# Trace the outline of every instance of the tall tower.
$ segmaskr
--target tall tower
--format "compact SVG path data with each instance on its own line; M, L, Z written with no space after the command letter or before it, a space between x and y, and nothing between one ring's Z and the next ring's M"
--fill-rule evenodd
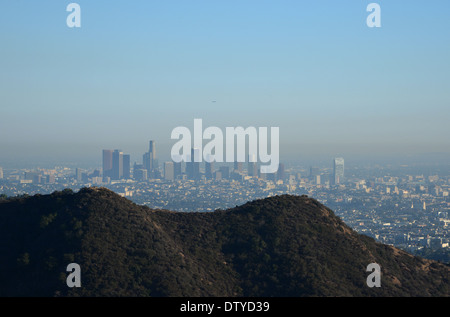
M150 155L153 160L156 159L156 145L154 140L150 140L149 143L149 153L152 155Z
M209 155L207 155L206 159L208 160L205 163L205 176L207 179L211 179L213 178L214 170L214 161L208 162L213 158Z
M213 178L214 168L214 163L212 162L205 162L205 175L207 179L211 179Z
M143 164L145 169L147 169L149 178L153 178L156 174L156 170L158 167L156 156L156 144L154 140L150 140L149 143L149 151L144 154L143 157Z
M342 158L335 158L334 161L333 176L334 185L339 184L343 181L344 177L344 159Z
M182 175L182 163L180 162L174 162L174 179L176 179Z
M75 174L75 178L77 181L78 182L82 182L82 170L80 168L76 168Z
M114 180L119 180L123 178L123 152L120 150L114 150L112 157L112 177L110 177Z
M130 155L128 154L124 155L123 156L123 178L126 179L130 179L131 177L131 170Z
M175 177L174 174L174 163L170 161L164 163L164 179L167 180L171 180L173 181Z
M199 180L200 178L200 161L201 157L200 150L197 148L192 148L191 151L190 159L187 161L186 166L186 170L188 178L194 180Z
M154 140L150 140L149 143L149 154L151 162L151 168L153 169L157 169L158 167L156 155L156 144Z
M108 150L104 149L103 152L103 176L106 177L112 177L113 158L113 150Z

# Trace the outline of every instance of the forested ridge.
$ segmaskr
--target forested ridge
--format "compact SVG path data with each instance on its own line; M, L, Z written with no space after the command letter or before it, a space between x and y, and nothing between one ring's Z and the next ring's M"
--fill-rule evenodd
M253 296L449 296L449 265L415 257L391 246L381 244L366 236L358 234L342 222L332 211L315 200L304 196L277 196L255 201L230 209L204 213L185 213L151 209L144 206L139 206L105 188L83 188L77 193L67 190L46 195L0 199L0 296ZM366 266L375 262L381 266L381 288L366 286ZM68 263L78 263L81 268L81 288L69 288L66 284Z

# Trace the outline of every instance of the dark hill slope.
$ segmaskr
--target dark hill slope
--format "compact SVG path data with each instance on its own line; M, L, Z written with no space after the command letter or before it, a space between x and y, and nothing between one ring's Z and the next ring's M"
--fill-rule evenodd
M287 196L274 197L256 201L229 210L210 213L183 213L155 210L136 205L106 189L92 188L80 190L77 194L66 191L9 200L0 202L0 296L262 296L449 296L449 266L415 257L392 247L377 243L372 239L355 233L327 208L316 201L307 197ZM66 265L72 262L80 263L82 274L82 288L69 289L66 285ZM366 287L367 265L374 262L381 266L381 288Z

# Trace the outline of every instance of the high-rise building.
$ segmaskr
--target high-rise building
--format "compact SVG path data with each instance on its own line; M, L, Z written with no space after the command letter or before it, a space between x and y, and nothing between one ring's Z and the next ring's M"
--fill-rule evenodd
M123 178L123 152L120 150L114 150L113 154L112 165L112 175L111 179L114 180L119 180Z
M151 140L150 142L149 140L149 153L151 164L151 170L153 174L154 172L155 171L153 170L158 169L158 164L156 156L156 145L155 141Z
M201 178L200 171L200 150L197 148L192 148L191 150L191 154L186 164L186 170L188 178L192 180L198 180Z
M174 174L174 163L170 161L164 163L164 179L167 180L172 180L172 182L175 178Z
M235 161L234 164L234 171L238 173L241 173L243 169L243 164L244 163L240 162Z
M75 179L78 181L76 182L81 182L82 180L82 170L78 168L76 168L75 177Z
M3 170L1 166L0 169L0 179L3 179L4 175L3 174Z
M150 157L150 153L148 152L143 155L143 164L144 168L148 171L148 174L152 169L152 162Z
M103 176L106 177L110 177L112 176L113 158L113 150L103 150Z
M151 140L149 142L149 151L151 160L154 161L156 158L156 146L155 141Z
M148 172L148 176L154 178L156 175L156 171L158 168L158 163L156 157L156 145L155 141L151 140L149 142L149 151L143 155L143 163L144 167Z
M342 158L336 158L334 159L333 178L334 184L340 184L344 179L344 159Z
M174 162L174 179L179 179L177 178L181 177L182 173L182 163L180 162Z
M131 170L130 155L128 154L124 154L123 157L123 178L126 179L130 179L131 177Z
M214 170L214 163L212 162L205 162L205 176L207 179L211 179L213 178Z
M205 175L206 179L212 179L214 175L214 163L213 161L211 162L206 161L205 164ZM209 154L206 158L207 160L211 160L211 156Z

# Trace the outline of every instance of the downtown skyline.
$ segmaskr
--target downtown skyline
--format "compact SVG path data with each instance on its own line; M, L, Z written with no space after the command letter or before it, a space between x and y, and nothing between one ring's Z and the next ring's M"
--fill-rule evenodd
M79 30L65 27L65 4L15 1L6 1L0 11L0 38L2 42L0 83L2 114L0 118L0 160L2 165L30 160L41 162L94 161L100 148L124 148L136 161L142 144L150 137L158 141L161 157L170 155L170 131L177 126L189 126L194 118L202 118L208 126L280 126L280 161L300 160L341 156L352 157L390 157L403 158L440 153L443 160L449 158L449 100L450 43L442 40L450 36L446 12L450 5L445 1L412 1L405 3L379 1L382 8L382 28L370 29L365 25L367 2L356 3L352 1L312 3L288 1L277 3L269 1L221 2L200 1L193 3L126 2L80 1L83 23Z

